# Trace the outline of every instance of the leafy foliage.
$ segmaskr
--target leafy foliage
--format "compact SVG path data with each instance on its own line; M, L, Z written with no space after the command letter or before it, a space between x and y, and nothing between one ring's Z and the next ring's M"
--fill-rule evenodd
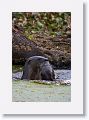
M54 37L58 35L64 35L68 33L69 34L71 34L71 13L69 12L58 12L60 13L56 12L13 12L12 14L13 26L14 24L16 25L23 28L24 30L25 35L30 39L33 39L33 36L34 34L39 32L44 33L50 35Z

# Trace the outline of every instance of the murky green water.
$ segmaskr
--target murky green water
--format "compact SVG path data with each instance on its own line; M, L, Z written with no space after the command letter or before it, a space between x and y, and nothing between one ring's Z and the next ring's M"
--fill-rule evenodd
M13 88L12 95L12 101L15 102L70 102L71 100L71 86L55 85L47 85L36 83L31 83L33 82L18 80L20 81L13 81L12 83L13 87L11 88Z
M24 68L17 66L13 66L12 83L12 101L15 102L70 102L71 100L71 85L69 86L65 85L51 84L47 84L41 83L43 84L37 83L33 83L35 82L21 80L20 79L22 75L22 69ZM71 75L71 71L69 70L55 70L55 73L56 79L65 80L66 80L70 79ZM18 78L19 80L17 80Z

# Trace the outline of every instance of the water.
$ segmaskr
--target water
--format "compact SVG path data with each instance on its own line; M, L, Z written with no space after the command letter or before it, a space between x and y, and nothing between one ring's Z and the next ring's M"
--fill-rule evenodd
M71 78L71 70L54 70L55 74L56 81L57 80L70 80ZM14 73L13 71L12 76L13 80L20 79L21 79L23 72L16 72Z
M63 86L65 85L61 86L63 85L60 86L52 84L48 85L43 84L35 83L29 81L25 81L19 80L20 81L14 80L12 82L12 101L15 102L71 102L71 86Z
M70 80L71 78L71 70L55 70L55 78L59 80Z
M55 82L56 81L37 81L39 80L35 81L31 80L30 81L20 80L22 76L23 72L19 71L20 70L16 71L16 68L15 70L12 74L13 79L12 84L12 101L15 102L70 102L71 100L71 80L70 82L71 76L71 70L55 70L55 76L56 80L59 80ZM60 79L63 82L61 83L60 84ZM67 81L68 80L70 81ZM65 84L66 83L68 84Z

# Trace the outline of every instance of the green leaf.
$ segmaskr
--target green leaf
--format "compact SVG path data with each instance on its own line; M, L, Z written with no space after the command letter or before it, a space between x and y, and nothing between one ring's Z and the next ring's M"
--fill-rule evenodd
M40 27L44 27L44 25L40 22L38 20L37 25Z
M33 35L29 35L28 38L28 39L32 40L33 39Z

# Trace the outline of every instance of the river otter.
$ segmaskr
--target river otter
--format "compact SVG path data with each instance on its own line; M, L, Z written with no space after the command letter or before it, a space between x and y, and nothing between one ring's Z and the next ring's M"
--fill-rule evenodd
M53 69L48 60L49 59L41 56L34 56L29 58L28 58L25 64L22 77L21 79L34 80L51 80L51 81L55 79L55 77Z

